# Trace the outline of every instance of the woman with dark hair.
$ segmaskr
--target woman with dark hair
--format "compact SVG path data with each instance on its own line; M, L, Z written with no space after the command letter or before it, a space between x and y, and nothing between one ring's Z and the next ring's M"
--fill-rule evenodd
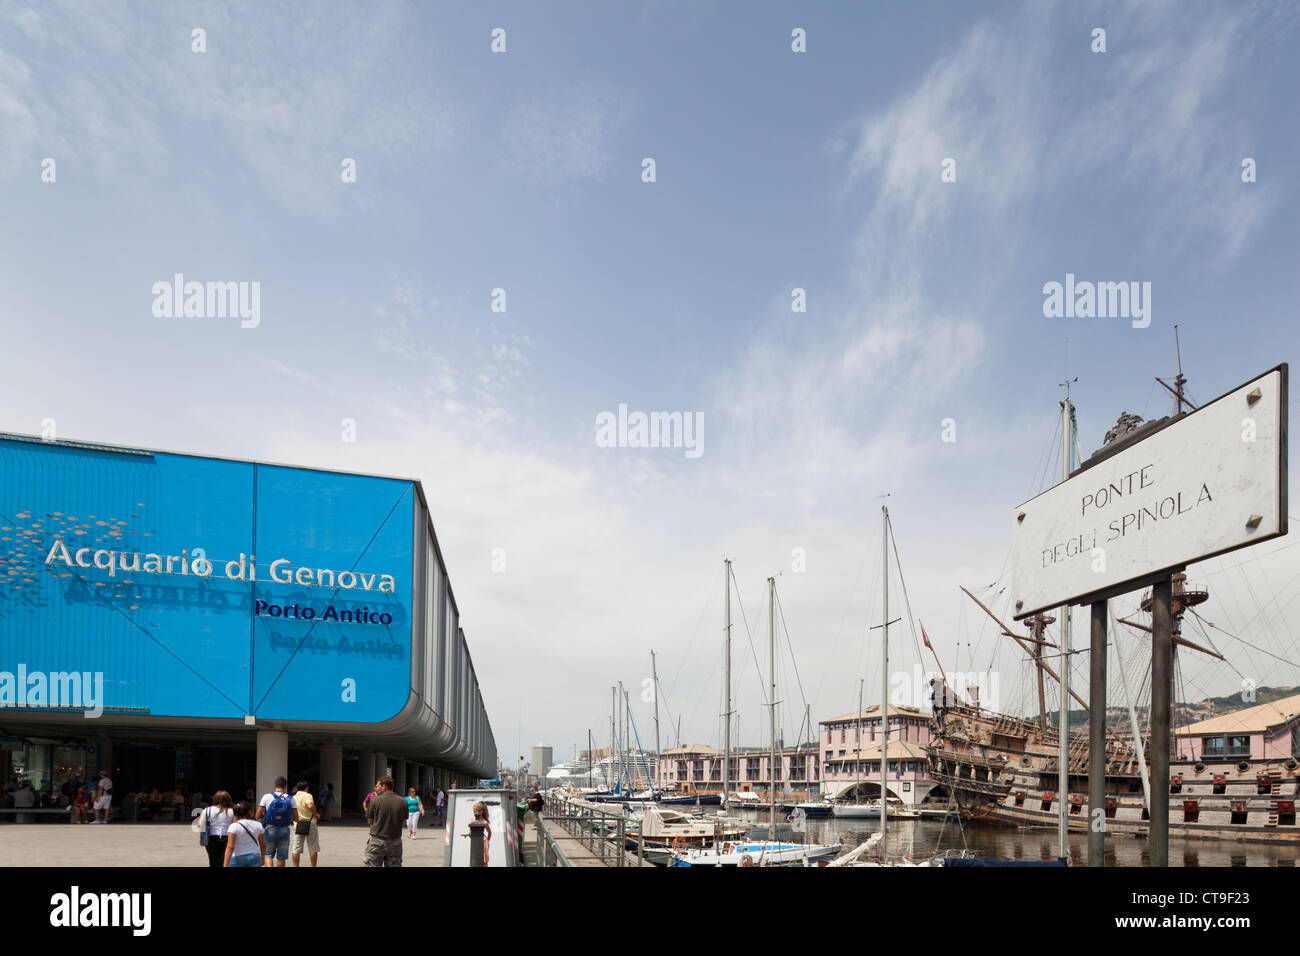
M234 819L227 832L228 839L225 851L224 863L225 867L263 867L266 853L266 844L263 825L253 818L253 807L248 801L242 801L234 806Z
M213 803L202 811L200 818L200 829L206 829L208 833L208 840L206 848L210 868L218 868L224 866L229 828L235 819L234 806L230 793L219 790L213 797Z

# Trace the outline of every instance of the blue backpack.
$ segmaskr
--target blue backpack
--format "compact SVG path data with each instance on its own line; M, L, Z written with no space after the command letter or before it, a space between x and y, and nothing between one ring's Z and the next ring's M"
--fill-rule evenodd
M273 792L271 805L267 808L265 819L265 826L286 827L291 824L291 812L293 804L292 799L287 793Z

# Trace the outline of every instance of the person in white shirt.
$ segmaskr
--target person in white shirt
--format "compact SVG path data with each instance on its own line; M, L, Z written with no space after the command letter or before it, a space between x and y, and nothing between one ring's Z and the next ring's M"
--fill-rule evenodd
M225 863L229 828L235 819L234 805L230 794L225 791L218 791L213 798L213 803L202 811L199 819L200 829L206 828L208 832L208 841L206 849L210 867L222 867Z
M97 785L99 794L94 803L95 820L91 823L107 824L111 811L112 791L112 781L105 771L100 771Z
M263 867L266 851L264 829L261 823L254 819L252 805L247 802L241 802L234 807L235 818L227 830L227 842L224 863L225 867Z

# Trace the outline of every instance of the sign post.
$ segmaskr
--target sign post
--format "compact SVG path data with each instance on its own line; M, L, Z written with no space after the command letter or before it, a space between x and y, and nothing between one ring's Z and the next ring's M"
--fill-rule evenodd
M1094 867L1103 864L1105 826L1105 700L1107 600L1144 587L1152 587L1152 674L1149 820L1151 866L1167 866L1174 637L1173 576L1192 563L1287 534L1287 427L1288 365L1282 364L1196 410L1138 430L1136 434L1094 455L1069 477L1014 510L1011 565L1012 595L1016 620L1032 618L1051 608L1087 604L1092 606L1091 635L1089 805L1089 858Z

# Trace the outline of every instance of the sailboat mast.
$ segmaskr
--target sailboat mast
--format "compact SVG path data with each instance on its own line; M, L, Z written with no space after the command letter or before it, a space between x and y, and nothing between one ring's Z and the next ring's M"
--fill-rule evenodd
M616 719L616 710L617 690L616 686L611 686L611 695L610 740L609 764L611 775L614 779L613 787L617 790L618 784L615 767L615 755L617 748Z
M882 572L883 595L881 679L881 749L880 848L882 860L886 851L887 821L887 768L888 730L887 707L888 669L888 630L889 622L888 589L889 566L888 559L888 546L889 524L887 507L882 506Z
M1068 855L1068 818L1070 797L1069 786L1069 712L1071 673L1071 608L1067 605L1061 611L1062 631L1061 646L1062 650L1060 708L1058 723L1058 857L1064 860ZM1069 397L1069 381L1068 376L1065 384L1066 395L1062 405L1062 481L1068 479L1070 475L1071 442L1073 421L1073 409ZM1093 715L1092 719L1105 720L1103 715Z
M775 797L776 775L776 702L775 655L775 630L774 626L775 616L775 577L769 577L769 657L770 679L770 736L769 792L770 798L770 840L776 842L776 810Z
M730 591L731 577L731 560L726 558L724 565L726 598L724 624L725 664L724 721L724 754L722 807L724 811L729 807L730 779L731 719L732 706L731 701L731 613Z
M860 678L860 689L856 739L857 745L857 759L855 763L855 785L853 802L856 804L860 802L861 796L861 762L862 750L861 746L862 716L865 680Z
M652 687L654 698L655 742L655 754L656 758L655 773L657 778L660 759L660 731L658 698L659 694L659 688L657 678L657 670L655 652L651 649L652 667Z

